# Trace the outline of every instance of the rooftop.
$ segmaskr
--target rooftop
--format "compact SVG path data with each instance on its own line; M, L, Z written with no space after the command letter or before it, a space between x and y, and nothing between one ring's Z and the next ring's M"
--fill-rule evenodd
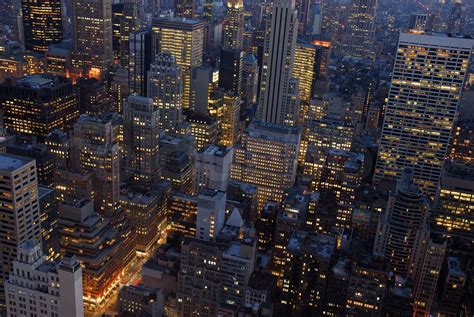
M7 171L13 171L34 160L32 159L11 154L1 153L0 156L0 170Z

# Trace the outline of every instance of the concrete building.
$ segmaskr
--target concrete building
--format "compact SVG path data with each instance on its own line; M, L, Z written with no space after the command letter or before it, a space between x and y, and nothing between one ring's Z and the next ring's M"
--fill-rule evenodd
M34 160L12 155L2 153L0 156L0 174L2 186L1 196L4 201L3 207L0 211L3 231L0 237L0 254L3 262L0 268L0 302L5 303L4 283L8 278L13 268L13 261L17 259L17 251L19 246L27 241L34 241L39 242L41 239L40 215L36 167Z
M196 236L197 239L208 241L215 241L216 236L219 234L225 223L225 215L226 193L221 191L210 189L206 189L198 195L197 200Z
M162 317L164 313L164 299L163 294L160 290L148 288L143 286L126 285L121 288L119 292L118 299L119 308L118 309L119 316L139 316Z
M231 173L231 179L248 183L258 187L257 194L257 210L262 210L265 203L269 200L279 201L282 199L284 190L293 186L296 176L296 168L300 143L300 129L256 121L245 130L240 146L236 146L234 150L234 158Z
M230 172L233 155L233 150L234 149L216 145L208 145L196 153L195 159L196 185L196 192L200 192L206 188L214 189L222 191L227 191L227 187L230 181Z
M414 167L414 182L433 200L438 187L452 132L460 95L463 87L474 41L468 39L445 36L426 35L402 33L400 37L385 114L381 140L374 178L374 184L379 184L383 177L399 177L405 167ZM415 63L422 63L433 67L415 67ZM421 93L421 89L430 89L430 94Z
M182 112L184 87L181 67L177 64L175 56L167 53L161 53L156 56L154 63L152 63L148 74L148 85L147 96L153 99L155 108L159 110L159 126L167 133L175 133L179 130L183 120Z
M261 71L261 78L260 99L257 114L257 118L262 121L277 124L295 126L298 120L300 106L298 81L292 78L292 70L294 59L294 53L298 31L297 11L295 5L295 0L278 0L273 2L272 17L267 26L267 30L265 33L265 39L263 59L263 67Z
M7 304L7 316L11 317L18 316L31 316L35 315L52 316L63 316L80 317L84 316L83 300L82 293L82 269L79 262L74 256L70 257L65 257L60 261L51 262L46 259L41 250L41 245L31 241L27 241L18 246L17 258L13 263L13 269L8 279L5 283L6 295L8 299Z

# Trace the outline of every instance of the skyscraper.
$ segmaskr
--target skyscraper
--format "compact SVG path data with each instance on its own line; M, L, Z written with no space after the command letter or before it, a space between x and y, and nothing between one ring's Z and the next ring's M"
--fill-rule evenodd
M195 0L176 0L175 5L175 16L180 18L184 18L193 19L195 16L196 3Z
M243 135L241 145L235 148L234 157L231 173L231 179L244 182L257 186L257 210L262 210L265 204L269 200L279 201L283 198L284 190L294 185L296 174L296 168L300 142L300 130L296 128L277 125L257 121L252 123Z
M61 42L63 37L62 30L61 0L47 0L43 1L27 0L22 0L21 4L23 20L23 29L24 33L25 49L42 53L47 51L49 45Z
M243 58L244 56L243 51L239 50L229 49L222 49L220 54L219 75L219 87L232 92L237 95L241 95L242 85Z
M203 42L205 22L201 21L187 19L173 18L161 18L153 21L153 30L157 35L159 44L157 52L173 54L176 58L176 63L181 66L184 85L183 102L183 108L188 109L190 104L190 95L191 69L202 65L203 49Z
M378 184L384 176L397 177L405 167L414 167L414 181L428 195L433 198L437 189L450 140L459 99L464 83L474 41L455 37L401 33L392 76L392 81L387 103L379 153L373 183Z
M40 219L40 214L38 196L36 165L34 160L8 154L0 154L0 176L2 184L2 190L1 195L4 202L0 212L0 216L2 220L2 232L0 235L0 254L2 261L0 268L0 303L5 301L4 283L7 280L12 269L13 262L17 257L17 251L19 246L27 241L33 241L40 242L41 238Z
M292 71L297 34L298 25L297 16L297 12L295 8L295 0L277 0L273 2L272 17L271 21L267 25L267 29L264 48L259 107L257 113L257 118L263 121L275 124L291 125L295 125L298 119L299 111L299 96L298 81L292 78Z
M374 44L375 20L375 16L378 4L378 0L352 0L346 36L346 41L342 44L346 54L354 57L367 58L371 59L375 57Z
M160 53L155 57L155 62L151 64L150 70L148 74L148 87L147 91L148 97L152 98L155 107L159 112L159 124L161 129L168 133L178 131L179 127L183 120L182 112L183 102L183 80L181 67L177 64L175 56L167 53Z
M131 1L129 2L112 4L113 44L114 58L119 61L122 66L128 66L129 60L129 39L130 33L137 31L139 28L139 9L137 3Z
M112 30L112 9L111 0L73 0L72 5L72 23L73 29L72 44L72 56L74 68L84 75L88 75L92 77L98 77L113 63Z
M155 36L152 31L146 30L142 30L140 31L132 32L129 36L129 62L128 66L129 74L129 81L130 93L134 93L143 96L147 96L147 91L148 81L147 83L148 72L155 57Z
M77 118L79 114L78 98L76 94L73 90L73 86L70 80L61 77L57 77L44 74L37 74L22 78L15 83L4 83L0 85L0 104L5 113L4 118L6 127L17 133L36 136L41 139L45 137L54 129L70 129Z
M243 0L228 0L227 3L227 12L224 24L223 39L223 48L227 49L242 50L243 46L244 18L244 7Z
M159 126L159 111L153 106L153 99L149 98L131 95L124 107L124 142L127 161L127 173L134 187L142 189L146 192L152 190L160 180L159 157L159 143L160 139Z

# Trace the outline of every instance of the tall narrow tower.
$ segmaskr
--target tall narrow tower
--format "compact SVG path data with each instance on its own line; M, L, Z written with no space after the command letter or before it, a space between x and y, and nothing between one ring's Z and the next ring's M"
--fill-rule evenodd
M295 0L277 0L273 2L272 18L267 25L267 29L264 48L261 88L259 105L257 116L260 120L275 124L294 125L298 119L299 107L299 100L298 81L291 77L298 27L297 12L295 8Z
M348 25L348 32L346 35L346 49L345 53L350 56L373 59L375 54L374 47L375 17L378 0L352 0Z
M397 177L405 167L413 167L415 184L419 185L425 194L433 198L436 192L440 179L444 161L449 143L460 96L464 83L474 41L469 39L440 36L401 33L392 76L391 88L389 93L382 133L381 142L373 183L378 184L383 177Z
M244 17L244 9L243 0L229 0L227 3L227 12L223 35L223 48L230 49L237 49L241 50L243 47Z

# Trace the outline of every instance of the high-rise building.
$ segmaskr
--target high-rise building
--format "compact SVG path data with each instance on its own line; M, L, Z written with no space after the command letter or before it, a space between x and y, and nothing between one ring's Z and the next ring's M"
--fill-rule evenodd
M389 269L395 273L405 278L413 274L416 259L421 255L422 259L424 253L421 244L425 238L428 218L429 200L417 186L413 182L413 170L406 168L401 178L397 183L396 191L391 193L388 201L386 210L380 217L374 249L374 253L382 255L386 257L390 264Z
M225 146L229 147L233 146L238 142L240 135L240 106L241 102L240 98L232 93L226 93L223 97L223 101L222 106L219 112L219 119L218 117L220 134L219 137L219 143Z
M2 220L2 228L3 232L0 236L0 253L2 260L2 264L0 267L0 302L5 303L5 297L4 284L13 268L13 261L17 259L17 251L19 246L29 240L33 241L40 242L41 238L40 217L36 169L35 160L3 153L0 156L0 174L2 186L2 190L1 194L4 201L3 206L0 211L0 216Z
M209 111L211 97L218 87L219 81L219 72L213 68L209 67L196 67L192 69L191 77L190 92L190 109L192 112L202 116L209 116Z
M292 70L294 59L294 52L296 43L298 23L297 18L297 12L295 8L295 0L277 0L273 2L272 17L267 26L263 57L263 67L261 71L261 78L260 99L257 114L257 118L262 121L275 124L290 125L295 125L298 120L299 112L299 94L298 81L292 78Z
M346 54L354 57L367 58L371 59L375 58L374 44L375 26L375 17L378 4L378 0L352 0L348 22L348 27L346 35L346 39L343 44L343 48Z
M32 0L21 0L21 6L22 12L25 49L42 53L45 53L48 49L49 45L61 42L63 37L61 6L61 1L59 0L36 1Z
M198 193L207 188L219 190L226 192L230 179L230 172L233 155L233 149L224 146L212 145L208 145L196 153L195 160L195 174L196 172L195 180L196 192Z
M224 24L223 37L223 42L222 46L226 49L241 50L243 49L243 35L245 23L244 16L244 5L243 0L231 0L227 2L227 12Z
M156 248L157 243L161 236L162 231L166 228L167 222L167 201L170 190L170 182L162 182L146 193L134 192L133 187L128 189L128 193L121 196L121 205L125 211L131 224L136 229L135 250L139 256L151 256Z
M226 200L226 193L224 192L213 189L206 189L197 196L197 203L196 234L196 238L200 240L209 241L215 241L216 237L220 232L223 227L225 222Z
M386 107L381 141L373 183L378 184L384 176L393 177L399 176L404 168L413 166L415 183L420 186L425 193L433 198L437 189L450 140L459 99L464 83L474 41L467 39L444 36L425 35L401 33L393 71L391 86ZM431 66L418 66L422 64Z
M474 225L474 171L471 165L460 163L450 162L445 165L445 169L441 179L440 186L437 197L437 202L434 217L435 226L445 236L460 238L471 242L474 238L474 233L473 229Z
M242 100L246 105L255 104L257 103L257 99L259 71L258 62L254 54L248 54L244 59L243 63L242 80Z
M130 33L129 38L129 62L128 66L129 76L129 83L130 93L137 94L143 96L147 96L148 80L147 81L149 71L152 63L155 57L155 36L153 32L149 30L143 30Z
M53 129L71 129L72 125L79 115L78 99L70 80L61 77L57 77L43 74L38 74L25 77L17 81L16 84L6 82L0 85L0 104L4 112L5 127L17 133L37 136L41 139L46 137Z
M8 316L31 316L41 312L41 314L51 316L64 316L79 317L84 316L82 278L82 269L79 262L74 256L70 257L66 256L60 261L47 261L41 250L41 245L32 241L26 241L18 247L17 258L13 263L13 269L8 279L5 283L6 294L8 299L7 304L7 312Z
M153 99L139 96L131 95L128 99L124 107L124 144L126 156L126 162L127 176L130 177L130 183L134 188L142 190L146 192L149 191L157 185L160 180L159 155L160 136L159 111L154 106Z
M94 211L93 202L90 200L84 199L75 203L63 202L59 203L59 215L58 222L61 253L63 256L67 254L74 254L81 263L83 270L83 296L86 309L93 310L102 305L106 298L119 283L122 271L129 261L127 253L129 248L123 246L127 243L121 239L117 230L111 224L109 218L104 218Z
M74 133L71 143L74 149L72 157L72 166L73 170L92 173L94 182L94 196L95 208L100 214L114 215L119 207L120 186L119 171L120 150L117 141L118 128L116 118L109 115L98 117L85 115L81 115L74 127Z
M166 135L160 138L160 150L159 148L160 157L161 179L171 182L173 190L184 193L191 194L194 192L194 141L191 135L173 136Z
M148 288L142 285L134 286L136 285L126 285L120 289L118 297L118 309L119 315L147 315L153 317L163 317L164 301L163 293L161 289Z
M257 210L262 210L265 204L269 200L280 201L283 196L284 190L293 186L296 176L296 168L300 143L300 130L297 128L289 127L256 121L250 124L249 128L244 132L240 146L235 148L234 157L231 173L231 179L244 182L257 186Z
M112 9L111 0L73 0L72 5L72 24L73 28L72 41L72 53L73 67L84 75L88 75L96 78L101 76L113 62L112 31Z
M159 110L159 127L168 133L176 133L179 129L183 121L182 111L183 103L183 81L181 67L177 64L175 56L167 53L161 53L156 56L154 63L152 63L148 75L148 87L147 91L148 97L152 98L154 103L155 108Z
M126 67L119 67L114 74L111 81L110 86L110 92L112 99L112 105L113 111L118 112L116 113L123 114L123 109L124 103L127 99L130 94L129 79L129 73Z
M462 262L461 258L453 257L448 256L445 261L441 276L440 275L441 282L440 280L441 289L439 293L439 301L440 313L446 316L454 317L459 315L461 309L461 305L464 293L464 288L467 282L467 275L462 266Z
M112 43L114 55L114 59L119 62L123 66L128 66L129 62L129 45L130 33L137 31L139 28L139 12L138 3L132 1L121 3L112 3L112 23L113 39Z
M222 49L220 54L219 75L219 87L227 91L232 91L234 94L239 95L241 94L242 84L242 79L243 61L244 55L243 51L239 50L231 49Z
M79 93L79 105L80 113L83 114L85 113L94 116L99 116L104 114L112 110L112 103L105 83L100 81L95 78L78 78L76 86Z
M207 116L203 116L193 113L186 116L186 121L190 124L191 130L191 135L194 137L195 141L196 150L200 150L206 145L210 144L214 144L218 142L218 123L214 118Z
M360 153L351 152L333 149L328 152L326 160L322 170L322 174L318 189L322 191L330 191L335 197L337 208L334 221L337 227L349 229L351 227L352 213L355 206L356 190L362 183L362 176L364 164L364 155Z
M183 101L183 108L188 109L190 105L190 95L191 69L202 65L203 51L203 43L205 22L194 20L178 18L161 18L153 21L153 31L157 34L158 46L157 52L168 53L175 56L177 65L181 66L184 86Z
M177 0L175 3L175 16L181 18L193 19L195 16L196 5L196 1L194 0Z

